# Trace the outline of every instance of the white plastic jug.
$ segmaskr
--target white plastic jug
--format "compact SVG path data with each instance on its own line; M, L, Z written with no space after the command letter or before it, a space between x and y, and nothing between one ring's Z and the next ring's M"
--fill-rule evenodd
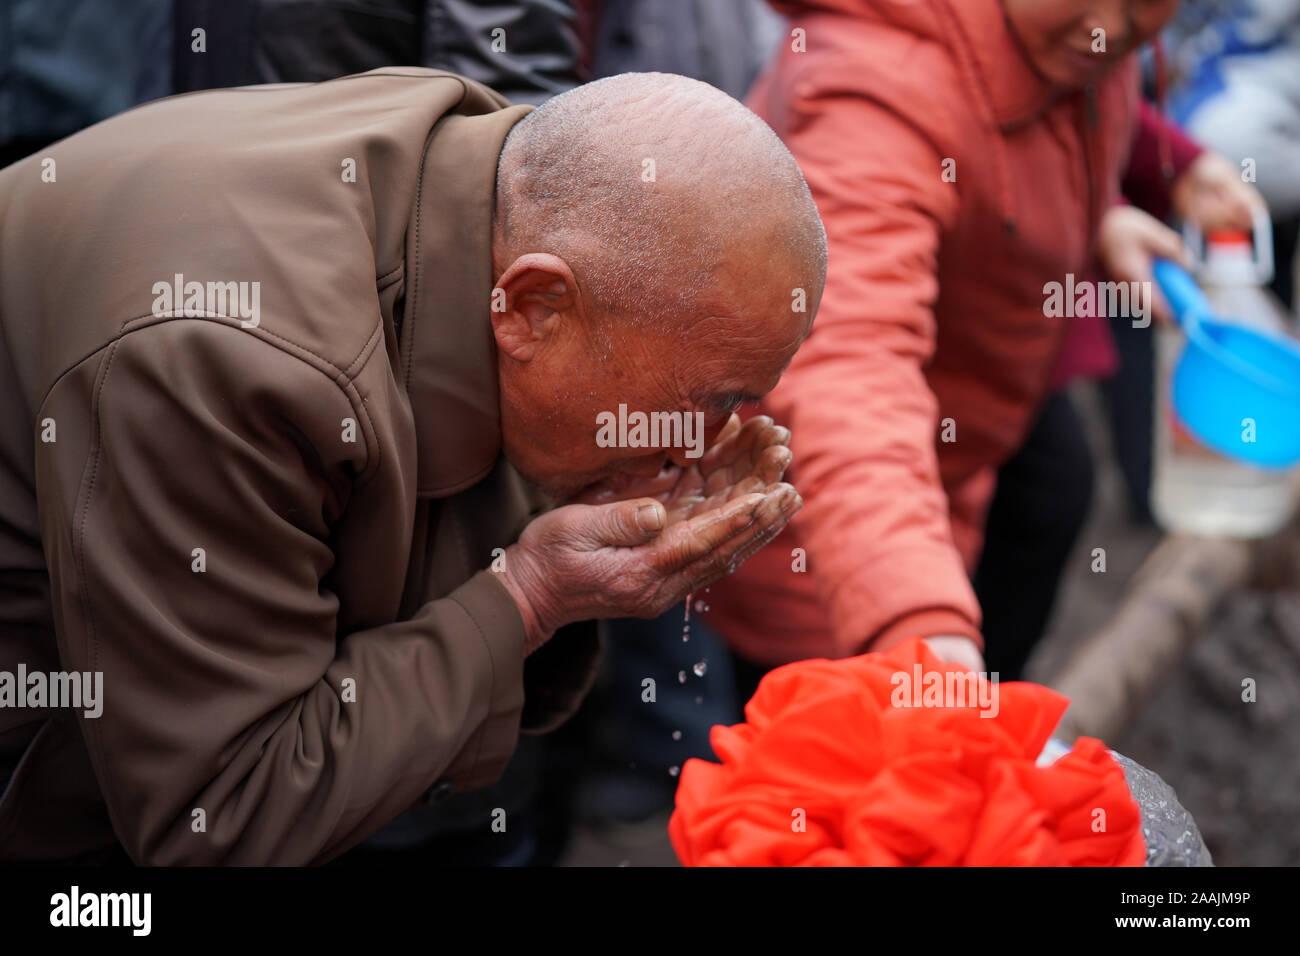
M1167 530L1221 537L1255 538L1270 535L1284 526L1300 499L1300 469L1269 471L1223 457L1198 442L1177 419L1170 402L1170 385L1175 366L1185 344L1184 334L1177 327L1155 326L1155 414L1153 420L1153 448L1151 506L1158 523ZM1294 334L1290 316L1266 287L1273 275L1271 232L1266 212L1256 218L1253 238L1245 232L1224 230L1205 236L1203 256L1199 231L1192 226L1184 227L1189 247L1198 260L1196 273L1205 294L1221 318L1259 329Z

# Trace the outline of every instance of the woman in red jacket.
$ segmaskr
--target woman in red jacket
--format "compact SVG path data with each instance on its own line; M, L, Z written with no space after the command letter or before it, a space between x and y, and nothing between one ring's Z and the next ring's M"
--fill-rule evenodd
M980 609L971 581L997 469L1021 446L1043 405L1071 316L1049 306L1047 289L1085 281L1094 255L1118 281L1149 281L1153 256L1182 257L1179 238L1154 218L1120 203L1119 184L1134 142L1139 106L1135 50L1172 16L1178 0L782 0L775 5L791 17L792 38L750 96L750 104L782 136L800 162L826 224L830 247L829 274L814 331L761 409L793 430L793 479L806 505L781 538L712 590L708 620L743 656L761 665L885 649L913 636L925 637L942 656L982 669Z

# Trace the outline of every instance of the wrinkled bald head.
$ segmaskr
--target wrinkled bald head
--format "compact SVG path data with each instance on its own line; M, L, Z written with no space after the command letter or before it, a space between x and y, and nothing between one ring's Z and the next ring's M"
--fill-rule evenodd
M492 317L498 348L506 454L521 472L561 499L595 481L657 472L667 458L683 462L682 448L605 448L597 444L597 415L625 404L630 410L702 412L714 432L738 402L768 392L810 329L826 274L826 244L823 226L796 162L771 129L739 102L704 83L664 73L612 76L555 97L515 124L499 159L493 237L494 272L498 289Z
M671 74L641 73L610 76L556 97L515 125L502 152L498 174L498 217L505 246L512 251L547 248L564 257L589 287L592 300L613 316L636 322L687 322L733 245L767 231L812 278L825 268L825 235L799 168L783 143L763 121L728 95L704 83Z

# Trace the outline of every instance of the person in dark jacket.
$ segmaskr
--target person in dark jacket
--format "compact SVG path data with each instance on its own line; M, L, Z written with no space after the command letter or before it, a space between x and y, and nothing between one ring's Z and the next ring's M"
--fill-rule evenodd
M261 83L318 81L385 66L410 65L449 70L488 86L515 103L539 103L582 82L577 16L573 0L515 0L506 3L481 0L370 0L363 4L341 0L300 0L291 4L260 0L174 0L173 72L175 92Z
M171 0L8 0L0 6L0 168L85 127L145 101L171 93Z

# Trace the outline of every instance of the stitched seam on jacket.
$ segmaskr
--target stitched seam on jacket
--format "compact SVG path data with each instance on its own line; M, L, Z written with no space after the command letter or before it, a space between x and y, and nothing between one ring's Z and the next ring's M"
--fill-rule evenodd
M92 672L97 670L99 648L92 602L87 584L84 541L88 514L103 450L100 410L102 394L107 382L119 339L115 339L104 356L101 376L93 397L91 412L92 425L90 454L83 468L83 490L79 489L79 516L75 521L73 531L73 547L76 569L76 585L86 622L86 642L87 658ZM99 752L102 748L102 740L97 722L93 727L86 728L86 735L95 737L95 747L87 747L103 793L106 808L112 821L111 807L116 803L108 799L108 791L112 788L107 766L100 763ZM118 831L114 820L115 836Z
M369 412L368 397L362 395L349 382L349 387L356 391L361 403L359 417L364 417L367 426L373 436L374 452L373 464L368 460L363 471L363 476L354 483L353 488L354 492L364 489L374 480L379 473L382 459L382 447L379 441ZM353 401L349 398L349 402Z
M346 368L344 372L349 382L354 381L355 377L354 369L360 365L364 365L369 356L382 336L384 330L381 318L368 340L362 347L358 354Z
M369 413L367 401L355 387L354 379L330 360L283 337L259 328L254 331L239 329L241 333L248 334L311 366L326 376L326 370L306 359L299 352L313 356L335 373L330 379L344 394L349 405L363 422L371 443L361 477L354 484L354 489L363 489L378 472L381 455L377 433ZM42 396L37 408L43 407L49 396L65 376L99 352L115 345L128 335L170 321L227 319L231 321L216 323L232 328L236 317L222 316L168 316L156 317L150 314L127 320L116 335L73 363L54 378ZM125 326L152 317L160 320L141 324L129 330ZM382 318L378 321L376 332L371 334L377 344L382 327Z
M407 320L404 331L410 342L403 347L407 358L403 365L404 380L410 382L415 352L415 339L419 323L415 318L418 314L419 285L422 272L420 256L420 238L423 204L422 200L424 180L432 140L439 127L449 115L453 115L464 103L469 94L469 88L461 78L455 77L462 85L462 95L455 105L441 116L430 129L425 139L417 182L417 189L413 214L415 223L412 262L413 262L411 291L407 301Z
M487 653L489 664L490 684L488 712L479 729L478 739L468 776L471 781L476 778L481 757L484 739L489 723L494 719L492 710L496 692L495 660L491 647L476 618L462 602L453 595L449 595L471 621Z
M38 408L42 406L51 392L66 375L97 353L119 341L128 333L127 326L148 319L158 320L140 325L128 331L133 332L169 321L225 319L230 321L217 324L229 325L242 319L231 316L206 314L195 316L172 315L156 316L149 313L126 319L115 335L69 363L65 368L52 378L49 385L36 404ZM239 330L256 338L266 337L277 341L267 343L291 354L297 351L312 355L322 364L337 373L338 383L350 382L345 370L323 356L275 333L259 327L255 330ZM377 322L382 330L382 318ZM302 355L294 355L301 360Z
M127 326L148 319L157 319L158 321L143 323L131 332L167 321L224 319L229 321L218 323L234 328L233 323L243 321L240 317L206 312L198 315L180 315L173 313L158 315L151 313L126 320L119 329L116 339L127 333ZM336 371L344 381L350 381L344 368L317 352L259 325L254 329L245 329L240 326L240 331L258 338L265 336L285 344L284 350L296 350L311 355L330 368Z
M417 181L414 218L415 222L413 248L413 264L410 293L407 298L403 331L406 340L402 345L402 349L405 354L403 365L403 380L410 383L415 351L415 340L418 323L415 319L419 297L419 283L421 272L419 261L420 253L420 241L421 213L425 163L433 134L439 124L435 124L426 137L424 147L424 153Z

